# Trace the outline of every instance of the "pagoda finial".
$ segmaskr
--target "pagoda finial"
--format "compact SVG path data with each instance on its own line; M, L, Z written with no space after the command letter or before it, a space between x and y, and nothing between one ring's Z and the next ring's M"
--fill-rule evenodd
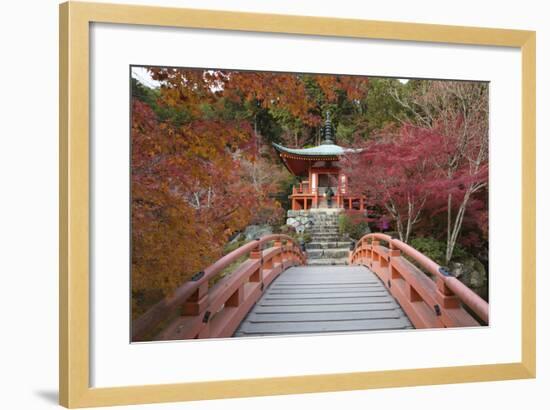
M336 143L333 139L333 130L331 121L330 117L330 113L327 109L326 114L326 118L324 128L324 139L321 145L332 145Z

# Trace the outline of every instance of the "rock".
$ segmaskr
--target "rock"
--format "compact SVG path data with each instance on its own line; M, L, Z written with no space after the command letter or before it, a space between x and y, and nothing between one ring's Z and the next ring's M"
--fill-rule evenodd
M293 225L298 222L297 221L295 218L289 217L286 222L287 225L295 226Z
M264 236L269 235L273 233L272 228L270 225L250 225L245 228L243 235L245 236L245 240L248 241L263 237Z
M301 234L313 225L313 217L309 211L305 210L299 210L295 211L289 210L287 213L287 217L286 224L294 228L296 232Z
M488 275L482 263L477 258L470 256L449 263L449 268L453 275L454 276L484 299L487 300L488 296Z

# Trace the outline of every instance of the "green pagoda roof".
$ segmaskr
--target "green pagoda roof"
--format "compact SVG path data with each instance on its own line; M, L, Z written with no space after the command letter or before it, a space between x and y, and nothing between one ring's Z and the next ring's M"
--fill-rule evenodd
M308 148L288 148L275 143L271 143L277 151L281 160L290 172L297 176L301 176L306 175L310 166L313 161L339 161L340 156L350 153L357 153L363 151L360 149L345 148L335 144L334 132L330 118L330 115L327 111L325 124L322 129L324 138L320 145Z
M288 148L278 144L273 143L273 145L278 152L285 153L299 156L308 157L331 157L340 156L349 153L359 152L360 150L356 149L346 148L333 144L323 144L318 146L307 148Z

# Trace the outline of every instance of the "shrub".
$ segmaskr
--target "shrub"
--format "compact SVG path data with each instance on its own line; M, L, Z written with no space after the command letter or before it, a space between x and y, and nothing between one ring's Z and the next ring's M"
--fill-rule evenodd
M441 241L430 237L418 237L410 240L410 245L420 252L424 254L439 264L444 265L445 261L446 245L445 241ZM461 259L467 256L467 254L464 249L457 245L455 248L453 256L453 260L457 259Z
M237 239L233 242L230 242L225 245L223 249L223 254L225 255L235 250L245 244L246 244L246 239L244 235L243 234L239 234Z
M340 214L338 219L339 225L339 233L342 235L349 235L350 238L357 240L366 234L370 232L368 224L368 220L364 213L359 211L347 211Z
M282 225L276 230L276 233L284 234L285 235L294 236L296 233L296 231L294 227L289 225Z

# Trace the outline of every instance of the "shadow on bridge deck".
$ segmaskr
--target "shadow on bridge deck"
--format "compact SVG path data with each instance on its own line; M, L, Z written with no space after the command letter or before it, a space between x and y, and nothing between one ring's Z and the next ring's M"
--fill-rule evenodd
M358 331L409 329L413 326L398 304L375 274L364 266L302 266L288 269L275 280L245 318L235 333L235 337Z

